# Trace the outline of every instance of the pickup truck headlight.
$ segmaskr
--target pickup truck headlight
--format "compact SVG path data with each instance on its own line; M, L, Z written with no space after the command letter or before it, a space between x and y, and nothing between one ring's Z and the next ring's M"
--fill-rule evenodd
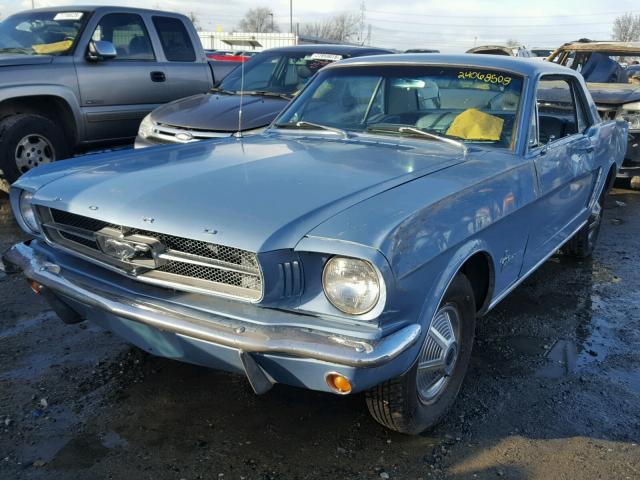
M635 102L622 105L621 109L617 115L615 119L627 121L629 124L629 129L634 130L640 130L640 102Z
M35 214L31 201L32 201L33 193L23 190L20 194L19 201L19 213L23 223L27 226L31 233L36 234L40 233L40 228L37 220Z
M138 135L143 138L147 138L153 134L154 123L151 118L151 114L147 114L142 121L139 127Z
M381 288L381 279L376 269L369 262L359 259L335 256L326 263L323 272L323 286L325 294L330 303L342 312L352 315L362 315L372 310L377 304L380 298Z

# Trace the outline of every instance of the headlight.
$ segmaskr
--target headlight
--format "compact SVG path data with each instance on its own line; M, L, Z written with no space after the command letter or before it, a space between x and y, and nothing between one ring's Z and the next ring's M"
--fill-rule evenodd
M362 315L372 310L378 303L381 291L380 279L376 270L369 262L353 258L339 257L333 257L326 263L323 273L323 286L326 297L336 308L345 313L353 315Z
M25 191L24 190L20 193L19 204L20 215L22 220L32 233L39 233L40 229L31 202L33 195L31 192Z
M617 113L616 119L621 120L627 121L629 124L629 129L636 130L640 129L640 102L635 102L622 105L621 110Z
M153 134L154 123L151 118L151 114L147 114L142 121L139 127L138 135L143 138L147 138Z

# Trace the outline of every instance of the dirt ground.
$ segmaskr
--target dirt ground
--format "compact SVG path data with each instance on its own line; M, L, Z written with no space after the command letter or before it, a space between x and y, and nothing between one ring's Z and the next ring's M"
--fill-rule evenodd
M640 479L640 272L637 252L640 246L640 193L615 189L607 203L599 246L592 260L580 262L554 257L479 323L471 367L458 402L442 424L422 436L409 437L387 431L368 416L362 395L346 398L278 386L264 396L254 396L245 378L147 355L91 324L64 325L29 288L21 275L0 275L0 479L215 479L219 480L334 479L528 478L535 479ZM11 217L6 195L0 192L0 251L22 237Z

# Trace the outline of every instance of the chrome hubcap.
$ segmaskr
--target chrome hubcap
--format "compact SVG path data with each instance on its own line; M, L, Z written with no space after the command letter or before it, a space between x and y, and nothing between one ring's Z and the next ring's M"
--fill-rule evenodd
M459 339L460 316L456 306L448 304L438 310L430 326L419 360L417 371L417 389L420 400L424 403L433 403L444 390L455 368L459 354L458 337Z
M42 164L54 162L55 158L55 152L52 145L47 138L37 134L32 134L24 137L18 142L15 153L15 162L19 171L23 173Z

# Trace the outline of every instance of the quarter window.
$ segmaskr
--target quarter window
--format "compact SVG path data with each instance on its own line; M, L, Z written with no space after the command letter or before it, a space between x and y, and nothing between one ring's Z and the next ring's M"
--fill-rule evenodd
M153 61L155 58L149 36L142 19L138 14L107 14L100 21L93 34L92 39L95 41L108 41L112 43L116 49L117 55L115 60L124 60Z
M153 21L154 25L158 33L160 40L166 59L171 62L194 62L196 59L196 55L187 31L183 23L179 19L167 17L162 17L154 16Z

